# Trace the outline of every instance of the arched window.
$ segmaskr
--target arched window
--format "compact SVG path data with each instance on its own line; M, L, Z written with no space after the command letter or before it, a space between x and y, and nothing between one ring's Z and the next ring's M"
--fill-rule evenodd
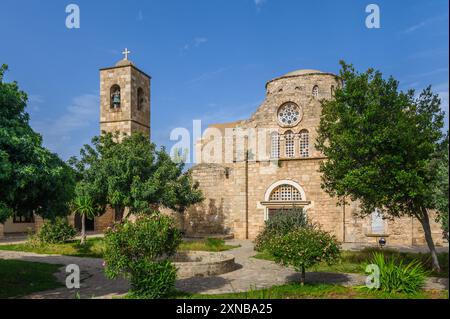
M280 152L280 142L279 144L280 139L279 135L277 132L273 132L271 135L271 158L275 158L275 159L279 158Z
M137 91L137 108L140 112L142 110L145 102L144 92L142 88L140 86Z
M286 157L290 158L294 157L295 153L294 152L294 133L291 131L287 131L285 134L285 153Z
M301 158L305 158L309 157L309 132L306 130L302 130L300 133L299 145L300 155Z
M299 190L293 186L291 185L284 184L275 188L270 195L270 201L302 201L303 199L301 194Z
M319 87L316 85L313 87L312 94L314 98L318 98L319 96Z
M110 90L110 108L113 109L120 109L121 105L121 90L119 85L116 84L112 86Z

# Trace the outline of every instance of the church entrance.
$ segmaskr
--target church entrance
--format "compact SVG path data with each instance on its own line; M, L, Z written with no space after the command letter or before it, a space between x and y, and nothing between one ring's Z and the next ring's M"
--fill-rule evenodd
M269 220L278 214L283 214L283 212L301 209L310 204L310 202L305 200L305 194L301 186L294 182L289 180L281 181L275 183L270 186L266 192L265 197L265 201L260 203L266 207L265 214L265 220Z
M85 230L88 231L94 231L95 229L95 220L93 219L86 218L85 226ZM76 213L74 222L75 221L74 225L77 230L80 231L81 231L82 225L82 219L81 215L77 214Z

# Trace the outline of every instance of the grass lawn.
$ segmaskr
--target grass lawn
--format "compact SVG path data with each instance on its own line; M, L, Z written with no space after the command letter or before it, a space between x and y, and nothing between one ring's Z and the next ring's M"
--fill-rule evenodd
M64 286L56 279L54 275L62 265L57 265L33 262L29 262L13 260L0 260L0 299L11 298L15 298L27 295L36 292L54 289Z
M213 294L215 295L203 294L193 294L180 291L175 292L169 299L222 299L226 300L231 299L312 299L449 299L449 295L448 291L421 291L413 294L395 293L388 293L377 291L370 291L365 288L351 287L346 287L338 285L324 284L307 284L304 286L294 283L278 286L274 286L270 288L239 293ZM125 296L119 299L135 299L130 293Z
M83 257L102 258L103 254L104 246L103 238L89 238L84 246L80 245L78 240L69 242L64 244L46 244L40 245L32 244L28 242L26 243L6 245L0 245L0 250L31 252L41 254L57 254L71 256ZM207 251L215 252L224 251L238 247L236 246L226 245L223 240L209 239L201 240L184 242L180 245L179 250L184 251L188 250Z
M190 294L179 292L176 298L183 299L449 299L448 291L424 291L414 294L401 294L399 293L391 294L374 291L370 291L360 288L353 288L334 285L321 284L300 286L299 284L286 284L288 285L276 286L267 289L250 291L250 292L213 295Z
M31 252L41 254L57 254L70 256L85 257L102 258L104 246L102 238L91 238L87 240L86 245L81 246L79 240L71 241L67 243L61 244L40 244L38 245L29 243L29 242L18 244L4 245L0 245L0 250Z
M202 251L219 252L228 250L240 247L240 246L227 245L224 240L217 239L213 239L209 239L192 241L186 241L182 242L179 248L180 251Z
M330 266L324 264L320 264L308 270L308 271L323 272L359 273L364 274L365 266L371 258L373 253L381 251L380 249L372 248L367 248L360 251L343 251L341 257L342 257L340 263ZM429 253L403 253L389 249L383 249L382 252L386 255L395 257L399 260L403 260L406 264L414 259L420 260L426 269L430 270L430 276L449 278L449 258L448 253L441 253L438 255L440 263L442 269L441 273L431 272L431 261ZM255 258L273 261L273 257L267 252L256 253Z

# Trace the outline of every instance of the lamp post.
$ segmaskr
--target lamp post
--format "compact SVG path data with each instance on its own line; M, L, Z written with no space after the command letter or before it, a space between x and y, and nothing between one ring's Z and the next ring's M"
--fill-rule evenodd
M383 237L381 237L378 242L381 249L386 245L386 239Z

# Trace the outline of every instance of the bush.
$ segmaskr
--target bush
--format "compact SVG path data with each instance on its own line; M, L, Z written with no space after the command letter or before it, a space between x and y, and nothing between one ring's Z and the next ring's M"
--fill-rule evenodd
M266 221L264 230L259 234L255 240L255 250L261 252L267 249L267 245L268 246L271 239L279 235L287 234L287 233L296 229L308 227L309 223L307 218L305 214L301 208L296 208L288 210L281 210L274 214L270 219Z
M340 247L335 237L317 227L307 227L293 230L286 234L277 236L269 241L268 250L274 257L276 262L285 266L293 266L295 270L301 272L301 284L303 285L305 281L305 270L321 262L325 262L330 265L339 261L340 255Z
M170 295L173 293L176 280L177 269L168 259L163 261L150 263L146 262L137 261L133 267L134 271L130 281L132 293L131 292L131 297L148 299L159 299Z
M49 244L61 244L74 239L77 233L74 227L68 224L67 219L63 217L59 217L54 220L50 220L45 222L38 232L37 235L38 240L42 243Z
M162 298L167 296L173 290L176 277L176 270L170 262L169 258L176 252L177 248L181 242L181 235L179 231L175 226L172 219L163 215L156 214L149 216L139 216L135 222L127 221L116 225L111 229L107 230L105 237L105 250L104 255L106 276L112 279L116 278L121 275L130 279L131 287L131 292L133 296L143 298Z
M425 281L428 274L418 259L414 260L406 264L401 259L398 263L395 258L387 258L381 253L374 253L371 263L378 266L380 273L380 290L391 293L414 293L421 289Z

